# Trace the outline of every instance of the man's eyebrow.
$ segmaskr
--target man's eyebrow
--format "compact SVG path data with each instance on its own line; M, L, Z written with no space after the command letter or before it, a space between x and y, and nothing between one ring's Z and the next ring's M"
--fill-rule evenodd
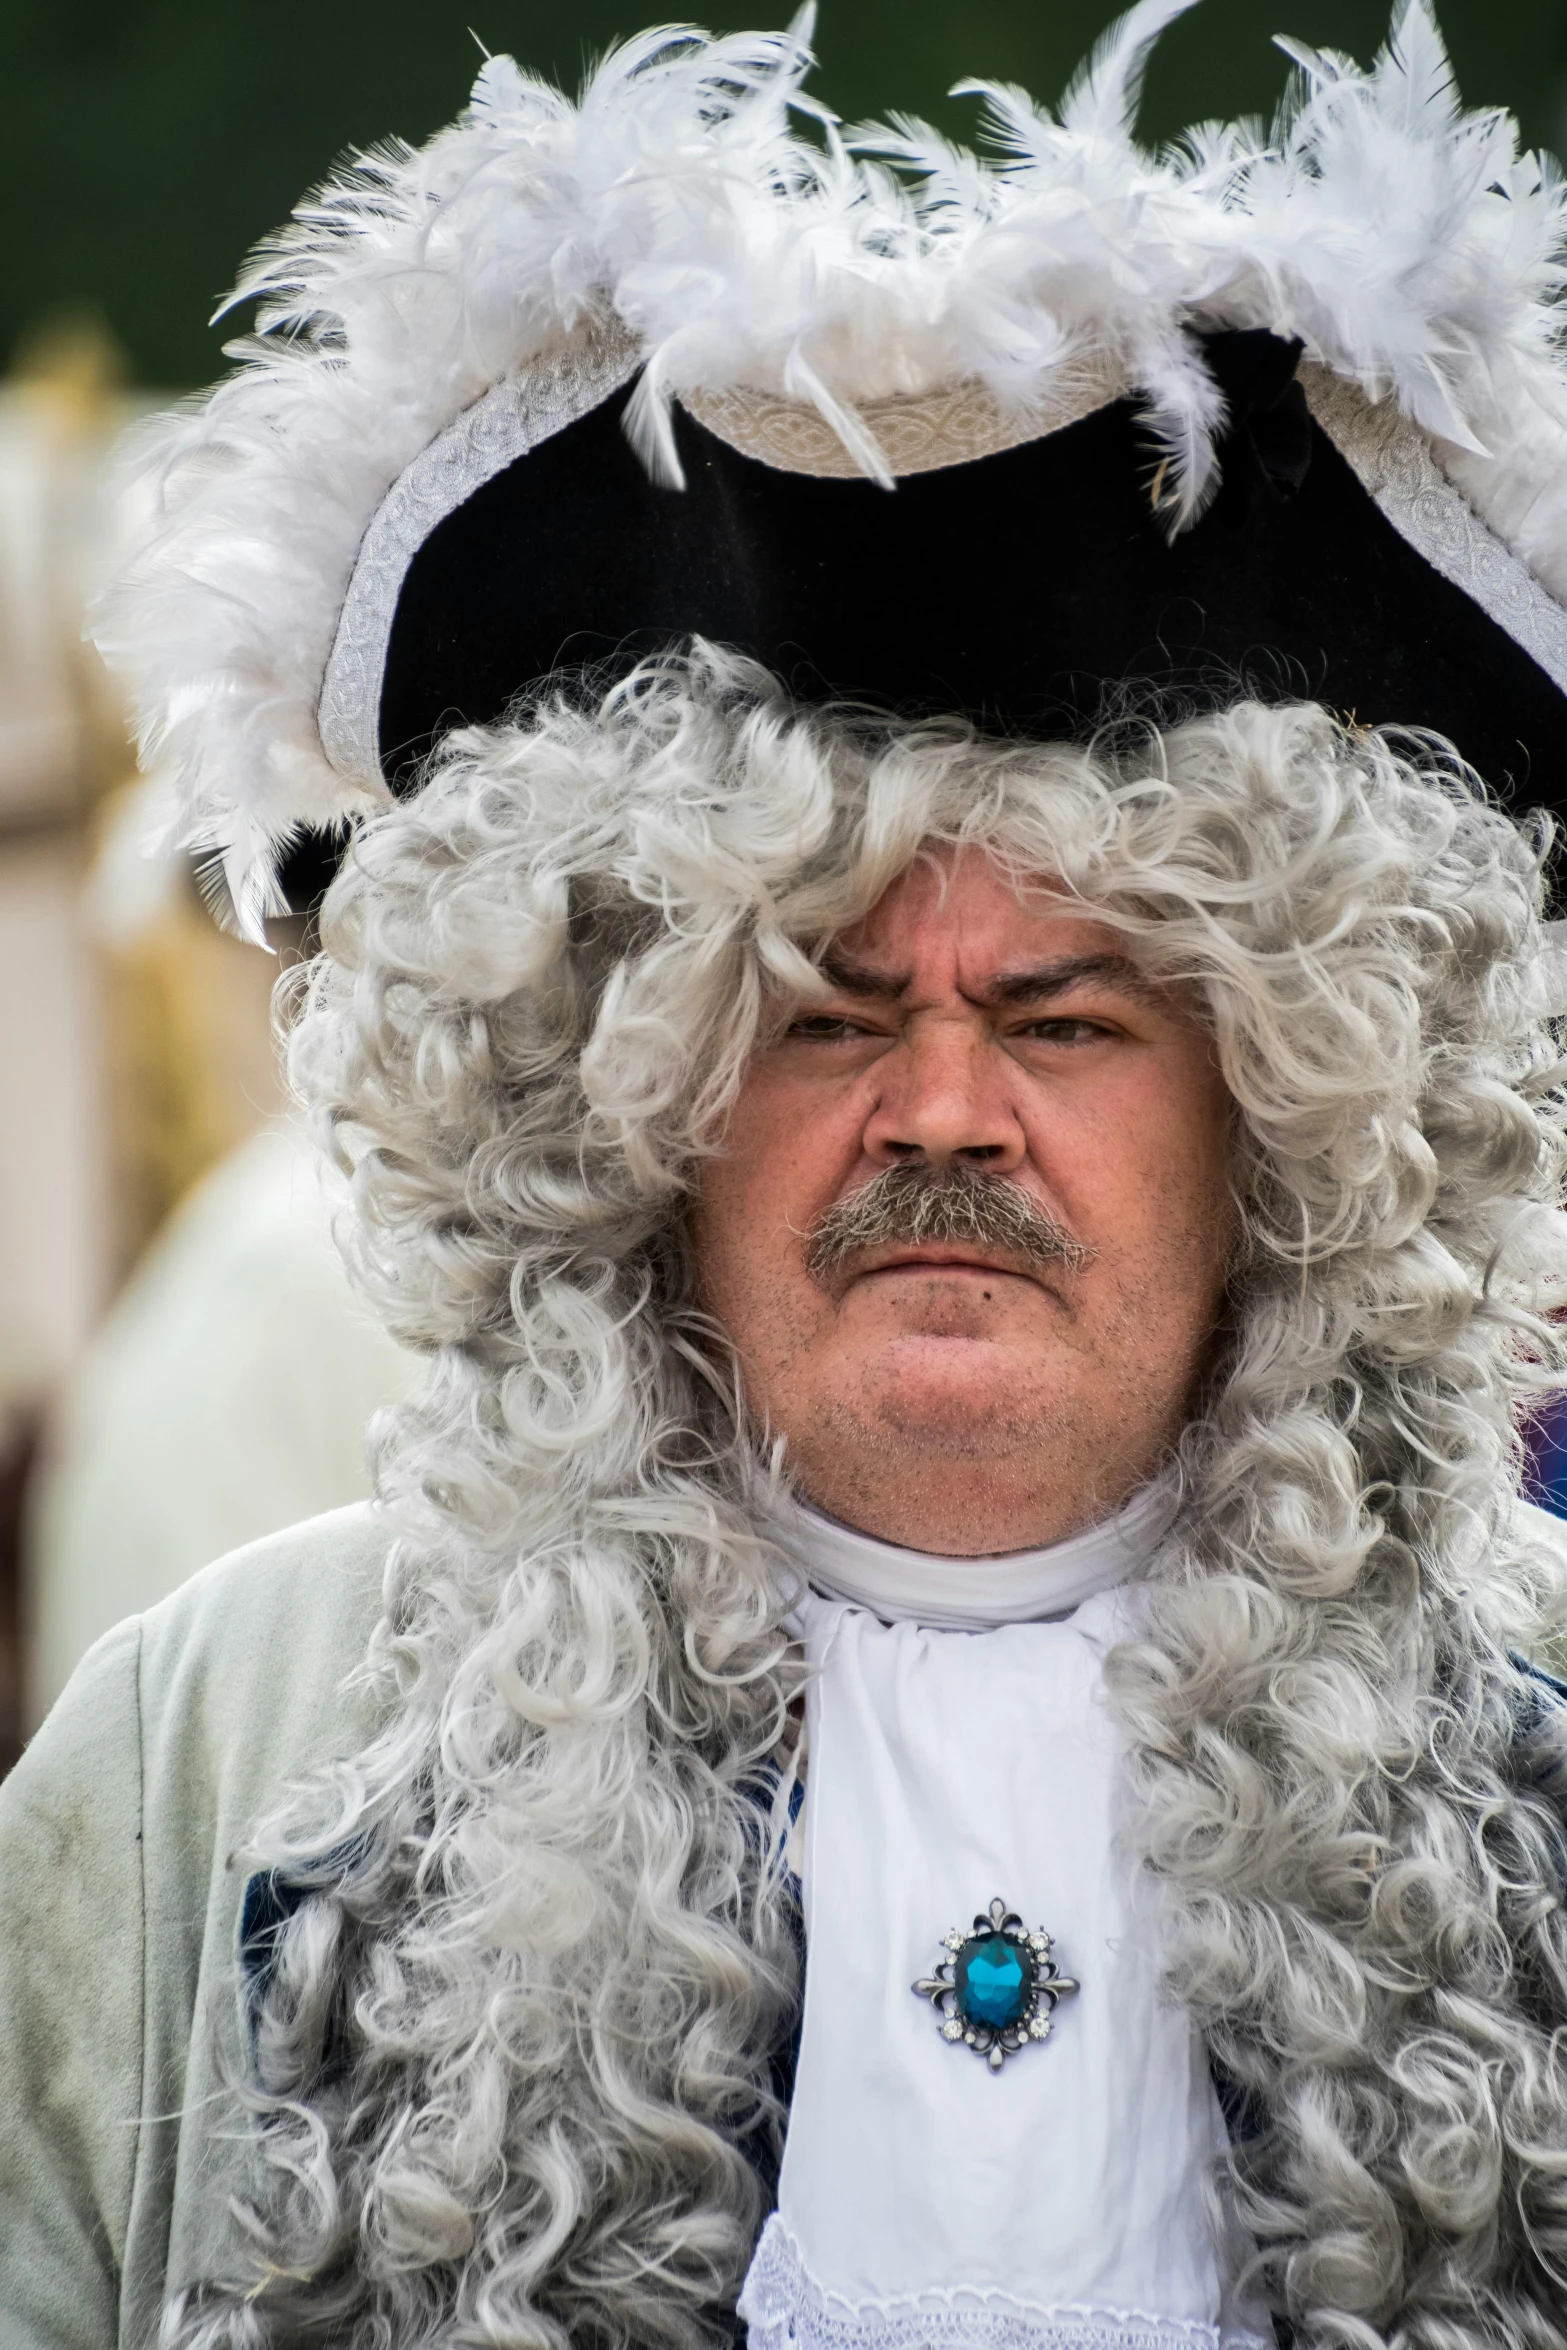
M1037 1002L1059 996L1076 986L1096 982L1112 985L1129 994L1150 997L1159 993L1154 982L1126 955L1110 952L1077 956L1065 956L1000 977L984 994L969 999L990 1008ZM845 994L894 1002L909 989L911 974L879 971L843 956L829 954L819 967L832 985Z
M828 954L819 967L833 987L843 993L893 1002L904 994L910 984L911 975L881 972L840 955Z
M977 1000L989 1006L1025 1004L1057 996L1078 985L1097 982L1115 987L1130 996L1153 997L1160 993L1155 983L1131 958L1116 952L1057 958L1044 964L1003 976Z

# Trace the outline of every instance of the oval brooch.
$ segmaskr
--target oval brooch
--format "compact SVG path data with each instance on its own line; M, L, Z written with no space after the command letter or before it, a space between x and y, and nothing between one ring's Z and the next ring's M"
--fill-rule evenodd
M968 1934L956 1928L944 1937L942 1946L949 1955L932 1976L914 1982L914 1994L929 1999L938 2013L940 2035L948 2042L967 2047L998 2072L1006 2057L1049 2037L1055 2006L1064 1995L1079 1990L1078 1981L1060 1974L1052 1956L1053 1937L1042 1929L1026 1930L1022 1918L998 1898L991 1901L988 1913L977 1914Z

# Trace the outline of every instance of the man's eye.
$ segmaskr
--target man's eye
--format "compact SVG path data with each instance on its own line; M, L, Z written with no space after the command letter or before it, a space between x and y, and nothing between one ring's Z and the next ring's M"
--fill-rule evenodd
M801 1016L790 1024L788 1035L814 1041L837 1041L862 1036L869 1032L853 1021L843 1016L819 1014Z
M1059 1017L1042 1019L1028 1024L1020 1033L1029 1039L1059 1045L1073 1046L1096 1041L1108 1035L1109 1031L1099 1023L1079 1018Z

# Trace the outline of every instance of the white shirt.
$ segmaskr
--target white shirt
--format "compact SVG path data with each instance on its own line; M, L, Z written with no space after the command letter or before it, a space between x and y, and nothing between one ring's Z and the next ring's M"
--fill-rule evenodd
M1226 2139L1203 2048L1187 2013L1159 1999L1156 1922L1149 1891L1122 1853L1120 1746L1101 1688L1104 1649L1135 1626L1136 1593L1119 1588L1150 1555L1161 1511L1149 1495L1118 1519L1068 1543L1004 1560L946 1561L898 1550L796 1509L785 1511L780 1543L814 1583L796 1615L810 1664L803 1891L808 1954L800 2053L778 2196L741 2298L754 2350L915 2350L915 2345L1006 2344L1010 2350L1205 2350L1220 2342L1224 2281L1209 2210L1208 2180ZM1007 2057L1000 2071L941 2036L938 2012L910 1987L947 1957L941 1938L969 1927L994 1896L1055 1936L1055 1962L1082 1987L1059 2004L1050 2038ZM944 1628L966 1603L993 1622L980 1633Z

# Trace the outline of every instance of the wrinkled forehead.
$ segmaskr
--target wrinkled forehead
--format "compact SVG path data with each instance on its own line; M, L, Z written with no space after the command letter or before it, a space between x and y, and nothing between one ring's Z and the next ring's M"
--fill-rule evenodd
M840 933L843 944L867 951L897 941L926 926L960 931L1069 917L1095 919L1095 910L1085 906L1058 872L1045 865L1024 861L999 844L932 839L921 843L911 860L888 880L866 912Z
M934 984L982 994L1064 962L1095 968L1096 975L1146 989L1155 984L1150 946L1104 908L1085 901L1056 871L1026 864L986 844L932 841L886 884L868 910L829 940L821 960L828 979L868 992L906 994Z

